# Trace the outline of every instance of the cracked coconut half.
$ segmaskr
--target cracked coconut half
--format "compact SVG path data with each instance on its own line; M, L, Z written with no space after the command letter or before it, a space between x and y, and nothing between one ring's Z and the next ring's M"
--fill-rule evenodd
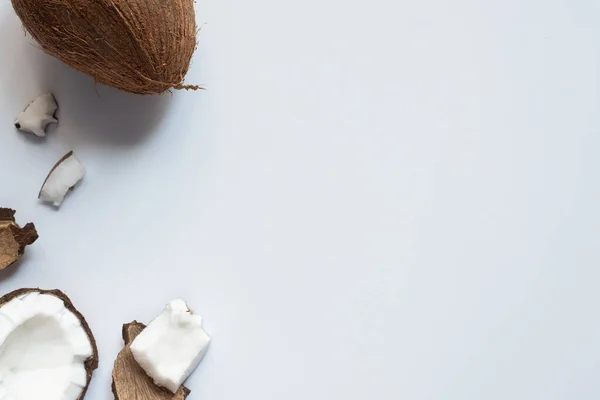
M184 400L191 391L187 388L181 385L175 394L166 389L156 385L135 360L131 351L130 345L133 341L146 327L144 324L135 321L124 325L122 334L125 345L124 349L120 352L114 364L112 389L116 400Z
M0 208L0 270L5 269L19 260L24 253L26 246L32 244L37 240L38 236L36 229L33 223L28 223L22 228L17 225L14 216L16 211L6 208Z
M94 371L98 366L98 352L93 335L85 319L75 308L67 296L59 290L21 289L0 298L0 400L83 400Z

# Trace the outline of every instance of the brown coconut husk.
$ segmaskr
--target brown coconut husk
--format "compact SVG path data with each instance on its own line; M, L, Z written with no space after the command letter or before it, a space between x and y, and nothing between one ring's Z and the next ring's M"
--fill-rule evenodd
M0 271L12 265L21 258L25 251L25 247L35 242L38 238L38 234L33 223L28 223L22 228L16 224L15 217L15 211L8 208L0 208Z
M112 390L116 400L184 400L189 395L190 390L184 386L181 386L178 391L174 394L164 388L157 386L139 365L134 358L129 346L137 336L145 329L145 325L134 320L133 322L123 325L122 335L125 343L125 347L119 354L114 364Z
M26 29L47 53L59 59L72 67L93 77L96 81L128 92L140 94L157 94L172 89L196 89L200 87L183 85L196 45L197 29L195 19L194 0L96 0L92 1L70 0L12 0L13 7Z
M42 290L38 288L22 288L0 297L0 308L15 298L19 296L33 292L44 294L52 295L62 300L66 308L76 316L87 335L91 345L92 345L93 354L85 361L86 377L86 384L77 400L84 399L91 381L94 370L98 369L99 361L99 356L96 342L88 323L85 318L75 307L67 295L59 290Z

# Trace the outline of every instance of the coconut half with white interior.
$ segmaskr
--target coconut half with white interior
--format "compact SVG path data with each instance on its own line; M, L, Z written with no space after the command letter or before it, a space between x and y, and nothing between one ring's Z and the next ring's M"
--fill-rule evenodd
M94 337L83 315L77 311L67 296L59 290L21 289L0 297L0 400L80 400L84 398L94 370L98 367L98 352Z

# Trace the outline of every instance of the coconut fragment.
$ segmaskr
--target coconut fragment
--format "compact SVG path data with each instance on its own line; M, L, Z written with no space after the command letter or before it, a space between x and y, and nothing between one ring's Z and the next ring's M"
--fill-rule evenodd
M43 137L46 135L45 130L50 123L58 123L58 121L55 117L55 113L58 108L58 106L54 97L51 93L48 93L39 97L27 106L25 110L19 114L15 122L15 127L22 131L32 133L39 137Z
M15 211L8 208L0 208L0 270L5 269L19 260L24 253L26 246L32 244L37 240L38 236L36 229L33 223L28 223L22 228L17 225L14 217Z
M39 198L44 201L51 203L58 208L62 203L67 192L75 186L83 177L85 173L85 169L75 154L71 151L64 156L52 169L46 179L39 193Z
M183 300L174 300L167 305L161 314L157 317L135 338L130 347L133 357L142 368L154 381L158 385L166 388L174 394L182 384L201 362L208 348L211 339L202 328L202 317L192 312Z
M135 321L124 325L122 334L125 345L124 349L120 352L114 364L112 389L116 400L184 400L191 391L183 386L179 387L176 393L174 394L164 388L157 386L134 359L130 349L130 345L137 336L145 329L145 325Z
M84 398L94 370L98 367L98 352L93 335L85 319L75 308L67 296L59 290L21 289L0 298L0 398L10 400L80 400Z

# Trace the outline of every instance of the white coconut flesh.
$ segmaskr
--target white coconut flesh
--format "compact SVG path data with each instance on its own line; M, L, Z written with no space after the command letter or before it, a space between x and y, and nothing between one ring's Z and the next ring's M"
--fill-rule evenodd
M62 300L52 295L31 292L14 298L0 308L0 400L77 400L87 384L85 361L93 355L93 347L86 332L77 316L67 308Z
M166 388L173 393L176 393L182 384L196 368L202 360L209 346L211 339L202 327L202 317L192 312L183 300L178 299L169 303L160 315L153 320L134 340L130 347L134 358L138 363L157 385Z
M41 200L52 203L56 207L60 206L69 190L82 179L85 173L84 167L74 153L70 152L58 163L50 173L43 185L39 195Z
M20 113L15 122L17 129L34 134L40 137L44 137L47 125L51 123L58 123L58 119L54 118L54 114L58 108L55 98L52 94L48 93L39 97L28 106L24 111Z

